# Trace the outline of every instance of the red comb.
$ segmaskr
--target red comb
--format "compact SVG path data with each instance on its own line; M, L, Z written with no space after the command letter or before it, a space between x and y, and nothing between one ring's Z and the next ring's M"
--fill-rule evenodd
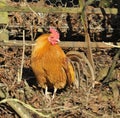
M50 31L54 36L56 39L59 39L60 37L58 32L55 28L51 27L50 26Z

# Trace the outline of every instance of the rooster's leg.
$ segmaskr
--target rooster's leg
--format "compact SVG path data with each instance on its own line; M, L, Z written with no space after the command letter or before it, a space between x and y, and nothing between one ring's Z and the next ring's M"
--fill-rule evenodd
M48 101L49 100L51 99L49 95L51 93L49 92L48 91L48 87L46 85L45 92L45 97Z
M47 98L48 92L48 87L46 85L45 91L45 95Z
M54 87L54 90L52 98L53 100L55 96L57 91L57 88Z

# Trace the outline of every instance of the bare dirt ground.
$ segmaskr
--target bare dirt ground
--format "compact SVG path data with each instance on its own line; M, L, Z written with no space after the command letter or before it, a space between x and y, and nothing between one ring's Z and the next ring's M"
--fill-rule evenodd
M2 46L0 48L0 62L1 66L0 71L0 89L4 95L0 94L2 102L3 98L9 99L7 98L17 99L25 103L30 105L38 110L39 112L49 116L50 117L62 118L62 117L66 118L70 117L71 118L94 118L98 117L102 118L116 118L120 117L120 113L119 94L116 89L119 88L120 70L119 66L116 68L114 77L116 80L112 82L111 83L111 87L109 83L109 85L102 85L102 83L95 84L95 88L92 88L92 80L86 80L85 77L84 73L88 72L81 72L80 82L80 86L78 90L74 87L68 87L65 89L58 92L54 100L46 100L42 91L38 86L35 79L34 75L31 69L30 64L31 47L27 47L25 51L24 63L23 70L22 80L20 82L20 74L22 58L22 48L18 47L14 47ZM99 82L98 78L102 78L103 80L100 70L105 70L101 73L104 73L109 66L110 68L110 66L112 62L113 55L110 54L111 49L109 50L98 50L93 53L94 55L94 59L96 66L97 79ZM17 118L19 117L15 111L9 106L9 100L0 105L0 109L1 117L4 118ZM31 109L30 113L33 118L34 118L41 117L35 114ZM119 81L117 82L117 86L114 86L115 81ZM84 69L84 71L86 71L86 69L82 67L81 70ZM87 74L89 79L90 73ZM82 64L84 66L85 66L83 62ZM118 87L115 89L114 87ZM23 111L21 112L24 112L24 108Z
M119 93L120 83L120 56L115 60L113 60L115 55L119 48L107 48L109 49L101 48L96 48L92 49L95 67L96 83L94 89L92 86L93 82L91 78L90 70L84 60L81 57L80 70L80 85L78 89L73 86L65 88L65 89L58 91L56 96L55 96L54 100L49 100L44 97L44 93L37 83L34 75L31 68L30 64L30 60L32 48L31 46L26 46L24 51L23 47L15 46L7 46L1 45L0 48L0 118L21 118L19 117L28 118L40 118L44 117L53 118L120 118L120 97ZM109 70L114 61L117 61L114 69L112 78L110 82L103 84L104 78L109 74ZM86 49L82 48L78 48L77 51L86 53ZM76 50L69 48L63 51L67 52L71 50ZM74 26L75 25L73 21Z

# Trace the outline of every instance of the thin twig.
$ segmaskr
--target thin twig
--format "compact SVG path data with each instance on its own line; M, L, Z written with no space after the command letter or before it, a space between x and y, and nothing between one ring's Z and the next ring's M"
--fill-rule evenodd
M37 16L39 16L30 6L27 2L25 2L26 6Z
M20 76L18 78L18 82L21 82L22 78L23 70L24 61L25 53L24 55L25 51L25 30L23 30L23 46L22 57L20 70Z
M0 31L0 33L4 33L2 32L7 29L8 25L7 23L5 27L5 28Z
M81 106L75 105L77 106L71 107L60 106L52 108L46 108L42 110L50 111L53 110L60 109L60 111L65 111L70 110L77 109Z

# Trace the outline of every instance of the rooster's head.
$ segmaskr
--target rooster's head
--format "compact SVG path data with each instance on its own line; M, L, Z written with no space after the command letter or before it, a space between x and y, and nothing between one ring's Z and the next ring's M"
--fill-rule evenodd
M58 44L56 43L60 42L59 37L60 39L60 36L58 32L55 28L51 27L50 28L50 36L48 38L49 42L53 45Z

